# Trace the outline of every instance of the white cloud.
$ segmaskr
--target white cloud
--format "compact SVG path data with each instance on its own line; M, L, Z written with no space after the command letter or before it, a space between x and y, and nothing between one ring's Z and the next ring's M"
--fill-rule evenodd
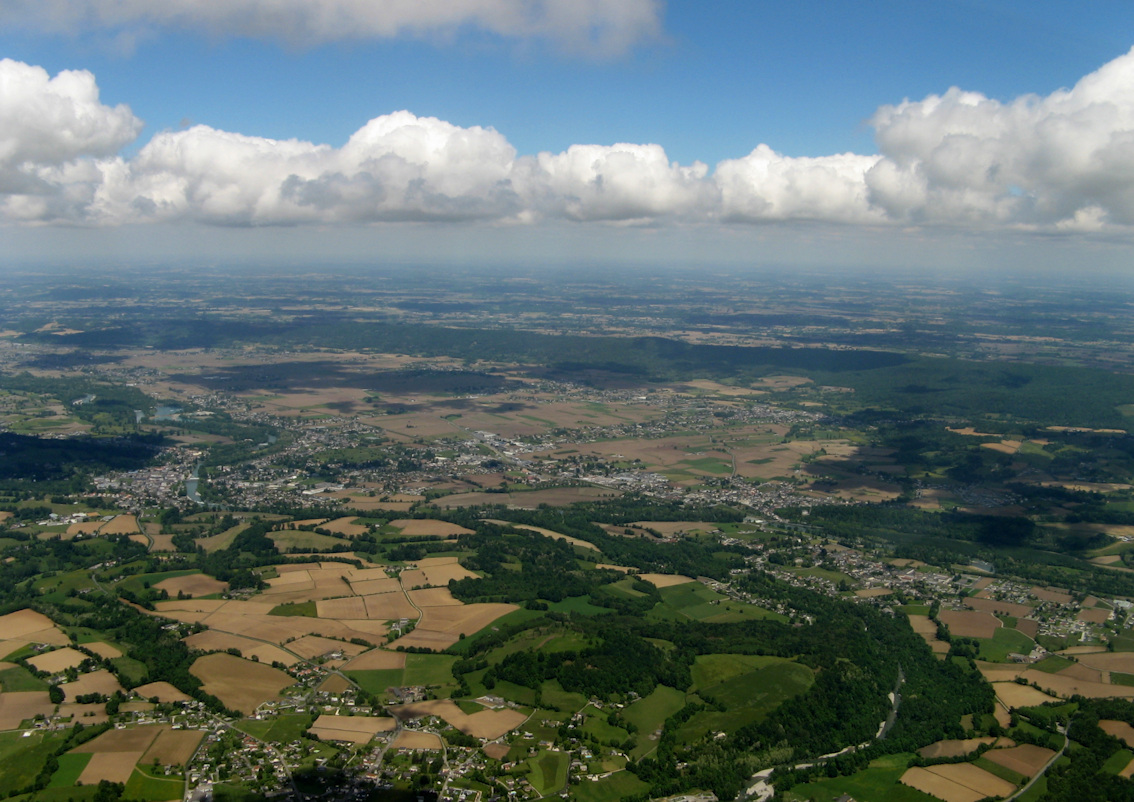
M511 212L511 194L507 183L515 152L503 137L492 129L458 127L434 118L418 118L406 111L372 119L340 149L294 140L283 141L239 135L202 126L157 135L131 161L115 160L100 165L105 178L91 202L90 217L104 223L189 219L224 225L249 225L398 220L451 220L501 217Z
M101 105L93 75L69 71L52 78L41 68L0 60L0 219L26 223L59 221L100 225L185 221L232 226L369 223L389 221L592 222L671 224L715 222L733 224L809 221L847 225L911 225L1085 233L1112 231L1128 233L1134 224L1134 50L1063 91L1002 102L960 89L879 109L873 118L880 155L841 154L811 158L784 156L766 145L716 166L673 163L658 144L573 145L562 152L520 156L504 136L492 128L464 127L402 111L371 119L340 148L294 140L274 140L198 126L183 131L158 133L130 159L113 155L137 135L142 123L126 108Z
M985 225L1008 224L1063 230L1095 228L1104 221L1125 226L1134 224L1134 49L1079 81L1074 87L1043 97L1028 95L1006 103L954 88L941 95L880 108L872 119L884 159L867 176L871 200L897 221Z
M59 203L67 204L72 200L58 190L59 185L79 183L80 179L73 170L65 174L57 169L79 158L111 155L136 138L143 125L124 104L112 108L99 103L99 92L93 75L85 71L65 71L52 78L42 68L3 58L0 62L0 191L7 214L18 219L49 217L64 212Z
M870 204L864 175L880 160L878 156L863 156L849 153L817 158L787 158L762 144L744 158L724 161L717 166L714 179L721 192L721 214L726 221L755 222L797 220L813 220L833 222L885 222L882 214Z
M687 167L669 161L663 149L658 145L617 144L612 146L572 145L567 151L556 154L545 152L523 161L516 173L516 189L528 203L529 212L581 221L593 220L626 221L700 217L712 208L716 199L715 188L705 180L709 167L699 162Z
M451 35L468 28L514 39L540 38L553 40L568 49L603 55L619 54L641 40L658 36L661 28L661 0L159 0L8 0L0 4L0 24L73 34L103 31L128 40L164 28L196 30L219 36L242 36L280 39L299 46L335 41L412 36Z

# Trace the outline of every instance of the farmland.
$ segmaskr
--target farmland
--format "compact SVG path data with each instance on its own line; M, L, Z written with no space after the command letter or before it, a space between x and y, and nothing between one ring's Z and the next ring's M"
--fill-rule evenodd
M276 698L283 689L293 684L292 678L277 669L255 663L227 654L215 654L199 658L190 669L204 684L205 691L216 696L229 707L244 712L250 712L262 703Z
M389 784L397 793L468 790L490 797L554 795L595 802L709 790L728 801L772 767L782 799L964 800L1001 792L1044 767L1069 716L1074 746L1036 788L1059 794L1062 771L1104 740L1076 730L1075 705L1119 705L1134 697L1131 621L1134 462L1127 442L1133 385L1122 371L1125 311L1069 306L1089 338L1052 310L1005 292L995 302L955 285L930 297L898 289L868 315L846 299L851 288L716 276L696 287L581 290L566 280L562 302L517 293L527 280L423 287L410 273L390 284L287 279L242 294L205 271L183 320L172 290L106 315L97 292L74 292L68 302L29 300L0 337L0 420L4 450L31 465L67 465L69 480L6 476L0 491L0 723L34 733L0 749L0 791L28 789L57 750L58 768L43 779L54 799L93 797L96 779L125 782L125 797L163 802L215 776L217 795L290 795L292 786ZM1105 706L1097 709L1105 733L1134 718ZM1098 760L1117 781L1130 760L1117 752ZM1061 401L1068 385L1084 388L1075 410ZM800 303L828 314L784 312Z

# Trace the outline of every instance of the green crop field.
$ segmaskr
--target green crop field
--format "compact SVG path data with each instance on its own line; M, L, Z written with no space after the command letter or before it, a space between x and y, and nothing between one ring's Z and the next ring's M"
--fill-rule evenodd
M1056 655L1052 655L1032 665L1032 668L1048 673L1056 673L1074 664L1073 661L1061 656Z
M657 741L651 737L664 723L666 719L685 706L685 692L659 684L652 693L629 706L623 712L624 719L638 727L637 745L631 754L632 758L636 760L652 752L657 747Z
M58 756L59 767L50 779L49 787L69 787L74 786L91 758L91 754L73 753L68 753Z
M180 778L173 778L153 776L136 767L125 787L124 798L139 800L146 802L162 802L162 800L178 799L184 791L184 781Z
M493 622L490 627L486 627L480 631L461 640L449 647L449 652L457 654L466 654L480 638L495 635L494 629L501 630L545 615L539 611L522 608L511 612Z
M289 743L302 737L302 735L311 725L314 720L314 714L286 714L280 716L272 723L267 733L266 740L284 743Z
M585 779L572 789L573 797L581 802L615 802L620 799L641 794L650 787L635 775L627 771L619 771L597 781L590 781Z
M1027 654L1035 647L1035 643L1031 638L1016 630L1002 627L997 629L992 638L980 639L980 646L979 659L995 662L1007 662L1009 653L1018 653Z
M456 684L451 668L458 658L449 655L429 654L416 654L412 653L407 655L404 673L404 685L452 685Z
M678 736L682 740L699 738L712 731L730 731L760 720L787 699L807 690L814 680L814 675L807 667L783 658L736 655L707 655L699 658L694 667L695 689L700 696L725 705L726 712L703 711L696 714L680 728ZM756 666L755 670L743 671L748 665ZM708 682L721 677L727 678L712 684Z
M766 713L789 698L805 691L814 682L814 675L808 667L789 661L782 661L762 669L738 676L708 688L702 688L699 693L721 703L728 708L757 707Z
M261 740L265 739L269 731L275 722L270 720L243 719L235 725L238 729Z
M495 687L491 692L507 700L516 702L520 704L531 706L535 704L535 691L533 689L510 682L497 680Z
M314 601L296 602L286 603L278 605L269 611L269 615L282 616L317 617L317 609Z
M37 678L25 669L19 666L0 671L0 684L4 692L46 691L48 687L47 683Z
M11 802L86 802L95 798L99 790L97 785L62 787L56 788L48 787L31 794L10 797Z
M570 756L566 752L541 751L538 755L528 761L531 771L527 779L542 797L560 791L567 784L567 773Z
M634 588L636 580L628 577L608 585L604 586L604 590L627 598L643 598L646 594Z
M694 682L693 689L697 690L710 687L726 681L734 677L767 667L783 660L783 658L738 654L712 654L697 656L691 671Z
M5 767L4 772L0 772L0 795L5 795L29 785L36 777L60 742L59 737L36 732L26 738L22 737L22 732L0 733L0 759Z
M541 684L542 701L545 706L567 711L578 711L587 703L587 699L581 694L564 691L557 680L548 680Z
M304 550L319 551L328 550L337 545L343 544L346 540L303 530L281 530L270 532L269 537L280 551L286 551L293 548Z
M582 596L580 597L570 597L554 604L550 605L549 609L556 612L574 613L584 615L595 615L612 613L614 609L607 607L601 607L590 603L590 596Z
M709 457L704 457L696 460L683 460L679 464L687 466L695 470L721 475L732 473L732 464L720 459Z
M202 573L198 569L180 570L175 571L139 574L124 579L119 583L118 588L137 594L142 593L146 588L147 583L151 586L167 579L182 577Z
M810 800L817 802L831 802L846 794L856 799L874 802L938 802L935 798L900 783L899 779L905 771L912 754L906 753L877 759L866 769L849 776L822 780L795 786L784 798L789 801Z
M374 670L344 671L345 674L367 692L380 697L384 696L388 687L398 687L404 685L404 669L378 669Z
M1102 770L1108 773L1116 774L1123 770L1130 762L1134 757L1134 753L1127 749L1120 749L1109 757L1104 764Z
M44 596L46 601L57 603L64 601L70 591L78 591L95 588L88 570L82 569L39 580L35 585L36 589Z
M143 684L147 677L147 670L145 664L128 657L119 657L117 658L112 658L111 662L117 670L125 679L134 684Z
M597 711L590 711L582 728L583 732L596 738L602 742L616 742L620 745L629 738L630 733L621 727L613 726L607 722L607 717L605 713Z

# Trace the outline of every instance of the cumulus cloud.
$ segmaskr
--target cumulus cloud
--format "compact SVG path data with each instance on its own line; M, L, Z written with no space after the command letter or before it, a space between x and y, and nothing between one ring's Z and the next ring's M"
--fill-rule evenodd
M103 177L87 211L92 220L109 223L143 220L164 221L186 219L224 225L248 225L397 220L448 220L496 218L509 214L516 205L507 182L516 152L497 131L476 127L464 129L434 118L419 118L408 112L399 112L371 120L340 149L296 140L283 141L240 135L202 126L157 135L130 161L119 159L99 164Z
M39 67L0 60L0 219L23 222L64 221L97 225L184 220L231 226L366 223L389 221L483 221L531 223L549 219L637 224L822 222L846 225L928 225L1072 232L1129 231L1134 224L1134 54L1133 50L1063 91L1002 102L959 89L878 109L872 119L880 153L789 158L766 145L715 166L676 163L656 144L574 145L562 152L522 155L493 128L463 127L402 111L371 119L340 148L296 140L273 140L201 126L159 133L130 158L113 155L136 137L142 123L126 108L101 105L93 75L69 71L52 78Z
M871 120L884 158L866 175L872 201L897 221L975 224L1005 224L1073 230L1097 229L1104 221L1125 226L1134 225L1134 50L1080 80L1074 87L1043 97L1028 95L1006 103L954 88L941 95L880 108Z
M516 172L516 182L530 209L545 215L581 221L594 220L629 221L663 218L685 218L702 214L714 204L716 197L715 187L705 180L709 167L699 162L687 167L669 161L663 149L657 145L618 144L613 146L573 145L567 151L556 154L545 152L524 161Z
M0 4L0 23L56 32L74 33L101 30L129 40L161 28L193 29L215 35L281 39L300 46L336 41L396 37L400 35L451 35L466 27L517 40L534 37L554 40L567 49L606 55L620 54L641 40L656 37L661 30L661 0L221 0L8 0Z
M882 212L870 203L864 176L880 161L878 156L863 156L850 153L815 158L782 156L763 143L744 158L724 161L717 166L714 179L721 192L721 212L724 220L739 222L764 222L794 220L812 220L847 223L858 222L885 222Z
M124 104L112 108L100 103L95 77L87 71L63 71L53 78L42 68L3 58L0 62L0 197L9 215L20 219L52 216L63 212L73 199L58 187L82 183L84 178L96 178L87 168L63 170L59 168L83 157L95 157L111 155L136 138L143 125Z

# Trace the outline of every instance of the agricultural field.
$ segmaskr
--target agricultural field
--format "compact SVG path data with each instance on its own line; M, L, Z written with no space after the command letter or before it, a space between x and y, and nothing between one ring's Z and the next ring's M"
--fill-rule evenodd
M877 759L871 762L869 767L850 776L819 780L796 786L784 797L791 802L803 802L810 799L819 802L835 802L845 794L859 800L877 800L881 802L931 802L937 798L922 792L900 782L911 756L907 754L898 754Z
M564 788L567 783L567 771L570 758L567 753L549 750L541 752L527 761L527 766L529 770L528 779L537 793L546 796L553 794Z
M396 725L395 719L387 717L368 717L320 715L308 730L323 740L331 740L344 741L357 744L365 744L379 733L392 731Z
M293 679L282 671L221 652L196 659L190 670L203 682L203 690L217 697L227 706L242 712L250 712L264 702L279 698L280 692L294 683Z
M219 593L228 589L228 584L201 573L191 573L183 576L170 578L157 583L155 587L166 591L171 596L175 597L183 594L188 597L201 597Z
M639 759L653 752L656 747L661 727L665 720L683 707L686 700L685 692L659 685L650 695L638 700L626 708L623 712L624 718L638 728L638 744L630 755L634 759Z
M482 709L472 713L467 713L450 700L435 700L391 706L387 708L394 716L404 721L420 718L424 716L437 716L461 731L479 738L496 739L517 728L528 719L528 714L519 710L509 709Z
M541 297L526 274L487 285L458 274L437 288L410 274L378 285L361 275L278 278L302 290L290 298L259 277L238 292L217 293L218 279L194 272L190 294L155 286L146 298L106 304L112 286L75 284L41 297L14 283L0 347L0 418L26 432L88 431L92 437L5 439L3 445L66 472L49 482L8 475L0 499L0 602L0 721L15 729L42 715L54 730L0 742L0 794L46 783L40 802L89 801L100 778L125 782L125 798L165 802L192 790L172 768L192 759L199 778L215 772L218 800L248 802L298 783L313 795L342 776L372 775L408 796L437 790L446 762L449 786L494 795L523 774L539 794L593 802L711 791L727 802L748 788L758 770L794 761L797 789L779 789L784 800L965 801L1000 792L1045 766L1059 718L1106 699L1104 727L1122 736L1134 687L1129 602L1134 595L1134 460L1126 439L1134 428L1126 301L1100 316L1097 299L1056 312L1064 295L1024 300L1012 285L984 294L957 282L928 289L904 278L878 304L860 304L862 287L848 279L755 283L720 273L677 284L664 276L625 285L604 274L583 292L576 280L545 276L563 298ZM901 665L906 681L893 733L905 749L846 776L859 753L826 763L815 757L873 740ZM1130 768L1128 750L1101 755L1103 738L1081 738L1059 769L1082 771L1084 750L1096 750L1111 779ZM72 675L88 650L110 661L55 690L27 669ZM85 732L132 733L160 721L150 743L79 738ZM461 777L461 750L479 747L495 760ZM910 761L959 758L996 745L971 763L910 767ZM1037 645L1067 652L1033 664L1021 659ZM55 772L38 772L75 724ZM1060 789L1056 774L1024 799ZM1083 388L1073 409L1065 404L1066 387Z
M1015 785L970 763L956 763L922 768L916 767L908 769L901 777L902 783L946 802L977 802L982 799L1007 796L1015 790Z
M620 799L642 793L649 787L629 771L616 771L600 779L594 780L585 779L573 789L574 796L581 802L615 802Z
M5 771L0 773L0 793L9 794L28 785L39 773L51 755L62 743L61 737L55 733L34 732L25 738L22 731L0 732L0 759L5 767Z

